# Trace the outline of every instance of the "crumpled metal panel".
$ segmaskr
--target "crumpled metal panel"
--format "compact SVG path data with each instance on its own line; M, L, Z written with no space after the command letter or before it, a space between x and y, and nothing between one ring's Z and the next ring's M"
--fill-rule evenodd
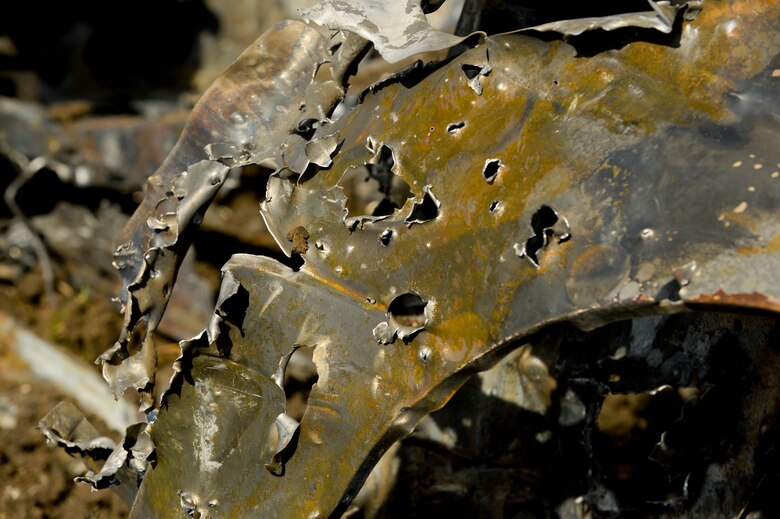
M441 407L464 382L550 326L569 323L588 330L620 319L701 309L778 312L780 299L777 212L780 207L777 80L780 6L769 1L711 3L696 21L683 26L678 48L638 42L582 60L570 45L517 35L492 38L411 86L396 81L366 94L361 104L341 119L316 131L313 139L338 134L342 143L329 168L296 178L273 178L263 216L282 247L306 259L299 273L266 259L237 255L225 268L226 290L208 332L184 346L178 374L152 429L158 463L141 485L132 517L179 517L196 511L206 516L325 517L344 510L381 454L429 413ZM380 142L392 151L392 172L406 182L414 196L382 218L349 226L346 193L340 184L346 171L369 164ZM280 443L274 434L285 403L275 379L285 356L299 345L313 346L319 377L297 431ZM480 77L481 97L470 87L468 71L490 64L491 72ZM391 326L410 329L408 334L383 334ZM283 475L265 468L274 461L283 463Z

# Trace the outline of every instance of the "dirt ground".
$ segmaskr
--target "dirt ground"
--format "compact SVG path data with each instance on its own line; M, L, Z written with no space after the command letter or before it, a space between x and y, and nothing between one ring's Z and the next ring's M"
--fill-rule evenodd
M74 483L74 478L84 474L85 468L79 460L71 457L55 445L49 443L36 427L41 419L57 404L65 400L76 403L56 387L32 376L27 365L12 353L7 337L0 337L0 483L0 519L33 518L118 518L127 516L128 506L111 491L93 492L88 484ZM107 298L82 291L78 293L62 280L59 284L59 290L48 303L44 303L42 282L38 271L30 271L14 284L0 284L0 312L12 316L16 322L55 344L75 358L93 366L94 358L113 341L122 319ZM114 433L97 417L89 416L90 421L104 434L117 441L120 437Z
M117 441L122 438L55 386L34 376L30 367L14 353L10 337L0 334L0 519L35 518L126 518L129 506L110 490L93 491L87 483L74 483L74 478L86 472L80 460L71 457L62 449L47 442L44 436L36 427L41 419L60 402L69 401L75 404L101 433ZM116 280L93 274L88 283L79 284L74 281L75 264L65 261L54 265L57 276L55 292L46 296L39 270L34 268L24 274L14 283L0 283L0 314L26 329L98 374L101 370L93 361L116 340L122 319L111 292ZM179 351L175 341L159 341L162 364L170 364ZM169 377L170 373L163 369L160 377ZM210 269L202 265L199 270Z
M39 420L59 402L70 399L55 388L45 383L29 378L10 376L4 369L0 382L0 482L0 519L77 518L113 519L127 516L128 506L111 491L93 492L88 484L75 484L73 479L84 473L85 469L79 460L72 458L55 445L48 444L41 432L35 429ZM99 419L90 416L91 423L106 433L107 428L99 423Z

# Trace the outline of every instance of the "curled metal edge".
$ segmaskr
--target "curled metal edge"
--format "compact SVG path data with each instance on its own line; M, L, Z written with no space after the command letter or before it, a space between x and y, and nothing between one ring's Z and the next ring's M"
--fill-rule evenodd
M265 464L265 468L271 473L276 476L284 476L284 465L285 459L288 455L288 449L291 445L300 428L300 423L285 412L278 415L275 421L278 437L276 450L270 462Z
M77 477L76 481L90 483L95 490L117 485L124 487L119 491L120 495L131 493L135 494L148 468L148 460L153 451L152 443L147 429L148 423L137 423L128 427L122 443L115 448L99 471L95 472L90 471L85 476Z
M151 396L157 360L153 337L163 315L177 272L189 241L180 241L180 237L189 228L200 223L206 210L227 176L230 168L220 163L203 160L189 167L187 171L173 178L166 190L166 197L157 204L154 213L148 218L147 227L153 233L149 239L149 247L144 254L142 267L137 277L127 288L129 299L125 306L125 318L121 335L114 346L99 357L97 362L103 364L103 373L112 391L118 397L131 387L142 392L141 410L148 411L153 405ZM147 325L140 348L135 354L130 355L128 347L132 337L132 332L143 317L147 318Z
M68 402L61 402L48 413L39 423L37 427L49 441L53 442L62 447L70 454L78 453L83 456L88 456L97 460L106 459L107 455L116 448L115 442L109 438L101 435L75 406Z
M351 31L371 41L382 57L390 63L396 63L420 53L445 49L458 45L475 36L482 42L486 35L479 31L463 37L458 37L435 29L428 23L418 0L387 2L379 0L363 0L355 2L347 2L343 0L323 0L311 8L300 10L304 19L332 29ZM518 29L510 32L532 31L543 32L556 32L572 36L598 29L609 31L625 27L633 27L657 30L667 34L671 32L679 12L684 10L686 21L695 18L702 6L702 0L696 0L678 4L667 1L647 0L651 10L598 17L564 20ZM472 87L479 94L478 82Z
M425 202L426 198L432 202L438 211L441 207L441 203L433 193L432 190L432 185L428 184L423 187L423 192L419 200L414 202L410 211L404 220L404 223L409 227L415 224L421 224L431 220L428 219L412 218L417 208L422 206Z
M406 326L398 323L389 315L387 321L380 322L373 330L373 334L378 343L382 345L388 345L392 344L398 339L405 342L410 340L420 332L424 330L429 318L427 314L425 322L419 326Z
M68 402L62 402L49 412L39 423L37 427L48 440L63 448L71 455L78 455L88 470L84 476L76 477L75 481L89 483L95 490L113 487L119 496L131 506L134 501L138 488L147 470L148 462L153 450L146 423L136 423L127 427L123 441L117 445L109 438L101 436L77 408Z
M310 162L315 164L320 167L325 168L329 167L332 163L331 158L336 151L340 141L338 134L315 138L305 144L305 152Z
M434 29L427 21L419 0L392 1L378 0L360 0L351 2L342 0L324 0L310 8L300 10L303 19L333 29L350 31L372 42L375 48L386 61L396 63L416 54L446 49L459 44L475 36L484 37L484 33L478 32L462 37Z
M117 265L127 286L138 278L151 234L143 228L148 217L153 215L161 201L166 199L174 178L201 160L229 160L231 166L254 161L261 163L267 160L277 161L280 153L279 147L300 116L299 104L289 99L296 95L301 102L305 96L305 89L311 84L315 68L323 61L336 58L326 49L327 39L301 22L282 22L256 40L237 60L206 92L194 108L176 145L156 173L149 178L143 202L121 234L117 257ZM277 126L290 126L278 129L283 136L276 134ZM287 114L288 122L277 120ZM243 156L247 150L251 156ZM128 297L122 294L123 302Z
M180 354L173 364L173 374L162 398L162 406L166 405L170 394L180 394L182 385L189 377L193 357L202 354L229 358L231 352L220 346L222 334L228 332L222 323L227 320L240 328L243 317L236 317L229 307L232 299L248 292L228 268L223 268L223 273L220 291L213 315L206 329L194 338L180 342ZM276 448L269 462L264 466L274 476L284 476L284 464L289 455L289 448L292 446L299 429L299 422L287 413L285 403L285 411L276 417L275 424L278 435ZM298 346L294 346L290 352L281 357L277 371L271 377L279 388L284 392L284 377L287 364Z
M628 27L651 29L667 34L671 32L678 14L682 10L686 10L686 20L692 20L701 8L702 2L697 0L678 4L673 4L667 0L658 1L647 0L652 10L599 17L592 17L557 21L521 29L521 31L556 32L567 35L576 36L588 31L599 29L607 31Z
M203 352L216 355L225 354L217 346L222 330L221 326L226 314L225 305L234 297L238 295L243 288L231 273L223 269L221 286L214 312L207 326L201 333L190 339L179 342L180 354L175 360L172 367L173 372L166 388L161 397L161 406L167 405L167 401L170 394L179 394L183 383L189 376L192 360L196 356ZM210 345L215 345L214 349L210 349Z

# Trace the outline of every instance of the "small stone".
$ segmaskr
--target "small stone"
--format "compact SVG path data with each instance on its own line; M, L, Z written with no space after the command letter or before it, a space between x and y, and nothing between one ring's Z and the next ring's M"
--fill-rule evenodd
M292 252L298 254L305 254L308 250L308 246L309 232L302 226L298 226L287 233L286 238L288 241L292 242Z

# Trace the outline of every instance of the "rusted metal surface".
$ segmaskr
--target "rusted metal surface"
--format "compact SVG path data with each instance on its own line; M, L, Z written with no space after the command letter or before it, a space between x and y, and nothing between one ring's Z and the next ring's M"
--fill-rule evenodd
M530 412L552 413L553 377L578 375L576 336L555 339L556 330L592 330L631 318L638 325L699 309L778 313L780 258L777 253L780 155L776 145L780 123L780 5L767 1L710 2L695 21L678 22L678 39L669 46L642 40L581 58L570 44L522 35L496 36L440 66L421 70L367 91L356 107L334 122L327 119L339 97L349 63L361 55L361 42L345 38L331 78L321 83L315 73L333 55L327 39L296 23L278 26L249 50L200 102L176 150L151 180L144 203L126 229L117 259L128 288L125 329L118 345L105 356L106 375L117 393L131 386L147 391L154 369L152 337L188 239L188 228L213 198L229 165L258 162L279 168L269 182L263 218L282 249L305 260L298 272L262 256L236 255L225 265L222 291L212 320L201 335L185 343L163 405L150 428L157 461L140 486L131 517L327 517L344 512L377 461L394 442L411 433L423 417L439 409L476 373L488 369L528 342L561 352L542 361L521 357L517 383L530 389L511 401ZM286 412L283 382L287 360L301 346L312 347L318 378L300 422ZM671 516L710 511L724 465L708 469L703 490L662 511ZM561 396L568 426L590 420L600 404L594 396L587 406L567 392ZM749 364L778 361L762 347L774 340L773 320L758 323ZM376 192L373 205L351 205L348 175L361 170ZM142 318L147 320L146 339L139 353L129 357L129 336ZM663 384L686 385L682 372L661 370L642 391ZM775 423L775 403L759 409L749 406L751 435L763 418ZM594 510L614 512L609 495L594 488L587 501ZM653 358L640 340L631 353L657 369L674 355ZM750 495L735 491L725 514L738 515ZM741 475L752 477L748 452L733 457ZM728 326L714 321L703 327L702 349L714 348L705 331ZM483 387L501 394L502 378L492 376ZM776 379L764 372L763 385L776 390ZM752 406L766 395L751 385ZM176 193L185 170L187 192Z

